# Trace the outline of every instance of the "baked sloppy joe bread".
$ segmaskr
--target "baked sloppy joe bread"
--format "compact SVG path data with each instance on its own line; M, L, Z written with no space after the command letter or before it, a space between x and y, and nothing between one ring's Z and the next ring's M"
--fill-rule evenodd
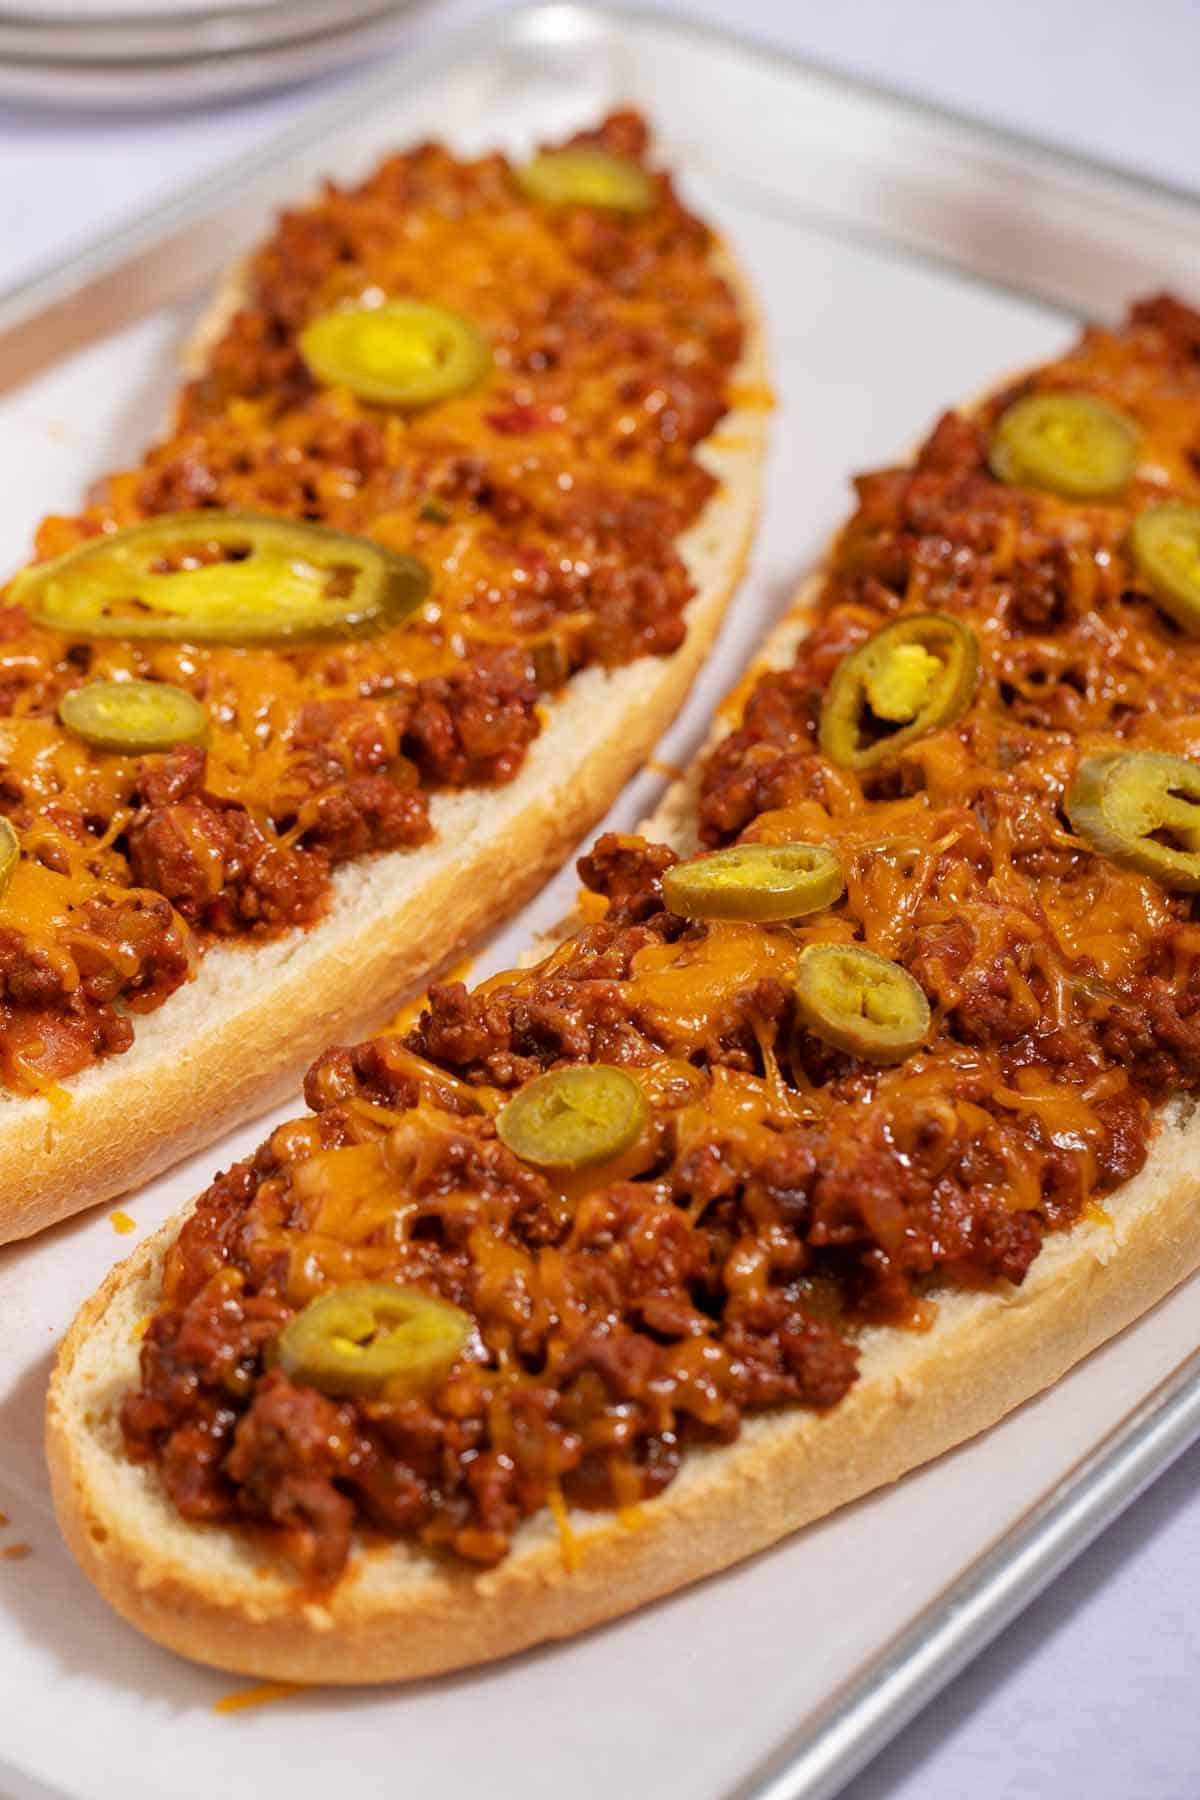
M1161 298L967 412L946 414L910 465L861 478L858 510L694 772L641 837L604 837L582 861L582 922L536 964L482 983L435 985L414 1028L322 1055L308 1075L309 1115L284 1125L109 1280L72 1327L52 1385L48 1450L61 1523L83 1567L127 1619L186 1655L260 1675L352 1683L428 1674L574 1632L723 1566L982 1429L1141 1312L1200 1262L1192 1099L1200 1081L1200 428L1200 316Z
M466 163L433 145L392 157L364 182L288 214L215 308L168 435L78 515L44 520L32 564L4 592L0 618L0 1240L29 1233L154 1171L282 1092L330 1037L382 1021L400 993L529 893L614 796L678 705L736 583L751 535L768 400L751 303L728 255L649 161L644 124L623 112L580 140L514 167L498 154Z

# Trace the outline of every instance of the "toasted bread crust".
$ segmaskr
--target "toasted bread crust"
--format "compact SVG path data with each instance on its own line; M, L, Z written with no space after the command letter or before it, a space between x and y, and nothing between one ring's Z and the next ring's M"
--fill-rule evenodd
M65 1098L0 1095L0 1243L25 1237L137 1185L286 1096L315 1054L341 1036L363 1034L384 1022L399 1000L531 895L608 806L645 758L683 700L742 576L756 520L768 415L752 393L750 403L728 413L701 456L722 484L680 545L698 591L687 611L687 638L669 659L646 658L614 672L590 669L572 681L517 777L505 787L435 796L430 813L437 835L430 845L345 864L333 873L333 904L322 923L261 946L214 946L194 980L139 1023L131 1051L92 1066L66 1084ZM716 258L739 292L748 326L747 346L734 381L752 391L765 381L765 349L753 295L731 256L722 248ZM226 318L236 296L229 286L218 296L201 341Z
M505 1563L483 1574L404 1545L354 1551L348 1575L330 1595L303 1595L289 1569L235 1530L187 1525L171 1507L154 1472L124 1458L116 1416L121 1397L137 1380L138 1322L157 1305L162 1260L180 1225L175 1220L115 1271L74 1322L52 1379L46 1445L60 1527L82 1567L114 1608L151 1638L198 1661L261 1678L348 1685L414 1679L504 1656L609 1620L744 1558L986 1429L1146 1311L1199 1266L1200 1114L1182 1101L1164 1113L1149 1162L1138 1176L1106 1203L1111 1222L1089 1220L1047 1243L1021 1288L1004 1293L948 1292L928 1334L881 1327L864 1334L860 1377L846 1398L826 1416L794 1409L749 1418L734 1445L689 1451L674 1484L629 1521L575 1510L569 1515L577 1556L569 1556L553 1520L541 1515L524 1524ZM647 829L683 846L692 827L691 777L677 784ZM776 666L788 660L806 624L810 583L755 666Z

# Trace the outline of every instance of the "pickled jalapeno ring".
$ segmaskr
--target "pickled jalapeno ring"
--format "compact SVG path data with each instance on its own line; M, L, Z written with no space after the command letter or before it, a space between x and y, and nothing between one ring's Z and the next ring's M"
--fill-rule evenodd
M1133 477L1137 463L1139 435L1132 421L1114 407L1084 392L1044 391L1031 394L1009 406L994 427L988 459L992 473L1002 482L1044 490L1069 499L1099 499L1119 493Z
M571 1066L544 1074L524 1086L498 1115L495 1126L501 1141L519 1158L538 1167L577 1169L608 1161L631 1147L644 1127L649 1112L639 1084L621 1069L606 1065Z
M1200 893L1200 763L1160 752L1127 752L1082 760L1066 799L1066 808L1073 830L1099 852L1121 866L1150 877L1165 888Z
M0 898L5 893L20 862L20 843L16 832L10 821L0 814Z
M54 560L22 570L11 586L12 599L28 609L36 623L77 637L151 639L198 643L252 644L329 635L350 635L394 625L422 603L431 585L428 569L414 558L389 552L367 540L317 526L238 512L205 511L163 515L117 533L89 540Z
M839 766L862 771L885 762L915 740L956 720L971 704L978 676L979 656L977 639L968 627L948 615L932 613L904 616L883 627L839 664L830 683L821 712L818 735L821 751Z
M489 344L471 322L439 304L399 298L377 306L357 305L340 308L313 319L299 335L299 350L310 372L325 385L345 387L369 402L405 408L420 408L470 389L483 379L493 362Z
M823 1042L862 1059L880 1063L898 1062L928 1039L931 1018L928 1000L916 980L899 964L856 944L817 943L807 946L798 960L795 978L795 998L798 1021Z
M372 1398L386 1392L395 1397L414 1397L428 1392L444 1379L471 1337L472 1322L464 1311L423 1291L386 1282L357 1281L318 1296L288 1322L274 1346L277 1365L293 1381L335 1396Z
M136 754L163 751L182 745L201 745L208 736L208 718L204 708L188 691L164 682L136 680L120 681L98 680L65 694L57 709L61 723L90 746L101 750Z
M531 199L550 206L589 205L635 214L648 211L654 203L654 186L649 176L639 164L593 147L579 146L540 154L514 171L517 183Z
M672 867L662 877L663 898L669 910L682 917L778 922L798 918L830 906L843 894L845 885L839 860L828 847L804 843L736 845Z
M1200 637L1200 507L1179 503L1168 503L1147 508L1138 515L1131 532L1131 545L1138 568L1150 586L1159 607L1189 634Z

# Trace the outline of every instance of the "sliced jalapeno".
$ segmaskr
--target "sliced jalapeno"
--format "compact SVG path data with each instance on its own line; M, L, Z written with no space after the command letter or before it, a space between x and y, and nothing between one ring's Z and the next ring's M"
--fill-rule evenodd
M880 1063L898 1062L926 1041L930 1027L930 1008L922 988L902 966L859 945L820 943L807 946L798 960L794 981L798 1021L825 1043L863 1059Z
M0 898L5 894L20 861L20 844L15 829L7 818L0 814Z
M1146 508L1139 514L1132 528L1131 539L1135 560L1162 610L1191 635L1200 637L1200 507L1175 502Z
M522 1160L541 1167L577 1169L608 1161L624 1152L636 1141L646 1121L647 1107L639 1084L621 1069L605 1065L567 1067L539 1076L522 1088L497 1117L496 1130L503 1143Z
M22 570L12 585L12 598L28 608L37 623L74 636L246 644L370 631L394 624L422 604L431 581L424 564L361 539L313 525L242 513L213 511L164 515L117 533L90 540L52 561Z
M461 1309L419 1290L383 1282L360 1281L324 1293L311 1302L288 1323L276 1342L276 1364L294 1381L336 1396L376 1397L385 1391L406 1398L430 1391L446 1376L471 1336L471 1319Z
M769 922L794 919L830 906L843 894L845 884L838 857L827 847L802 843L774 845L756 844L736 845L673 867L662 876L662 891L668 909L681 917L750 920Z
M404 408L419 408L475 387L492 364L490 345L470 321L439 304L399 298L378 306L346 306L317 317L299 335L299 351L312 374L324 384L345 387L370 402Z
M121 681L95 681L65 695L57 708L61 722L85 743L102 750L135 754L166 750L183 744L202 744L208 736L208 719L204 707L187 691L167 683L137 680Z
M1127 752L1082 760L1066 799L1066 809L1074 831L1116 864L1153 878L1165 888L1200 892L1200 764L1159 752Z
M883 763L919 737L955 721L971 703L978 676L979 657L977 639L968 627L948 615L930 613L905 616L882 628L838 665L827 692L820 717L819 740L823 753L842 767L861 770Z
M596 148L580 146L540 154L514 171L518 184L532 199L549 206L589 205L631 213L645 213L654 203L654 189L651 179L639 164Z
M1127 485L1137 467L1138 433L1132 421L1112 406L1083 392L1045 391L1032 394L1014 403L1002 414L993 431L989 455L991 472L1004 483L1034 487L1071 499L1097 499L1116 494Z

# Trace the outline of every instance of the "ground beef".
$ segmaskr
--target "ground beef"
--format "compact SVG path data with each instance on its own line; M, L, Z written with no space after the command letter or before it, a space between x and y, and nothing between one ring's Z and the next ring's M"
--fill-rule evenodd
M846 891L826 912L770 927L679 919L665 909L661 881L676 855L639 837L607 833L580 863L586 923L539 964L482 983L435 982L414 1026L320 1058L305 1087L312 1114L278 1128L252 1161L218 1180L183 1228L122 1420L131 1454L154 1460L184 1513L271 1522L310 1576L336 1577L359 1521L486 1566L503 1557L519 1521L561 1495L578 1505L627 1505L663 1491L691 1446L733 1442L750 1412L782 1406L835 1407L855 1381L864 1326L929 1327L947 1289L1007 1288L1025 1281L1047 1234L1071 1228L1146 1163L1157 1102L1200 1086L1200 931L1193 899L1114 864L1068 830L1062 800L1081 753L1192 742L1200 698L1200 648L1161 618L1128 560L1125 500L1075 508L993 480L986 465L990 420L1010 399L1043 386L1084 386L1130 411L1184 499L1199 503L1200 318L1162 298L1139 307L1123 333L1090 332L1073 354L1000 397L976 419L945 415L911 467L862 478L859 510L837 545L809 633L789 666L761 677L703 768L698 809L706 846L751 839L826 843L838 852ZM336 1402L286 1380L260 1346L320 1286L359 1277L413 1283L469 1314L472 1340L447 1379L418 1394ZM816 725L834 669L881 624L901 611L946 610L975 631L983 666L972 706L875 774L856 775L820 754ZM866 944L905 967L931 1002L927 1041L894 1068L826 1044L795 1005L794 958L803 944L832 936ZM617 1064L640 1083L650 1122L621 1155L596 1168L536 1170L508 1151L495 1122L516 1086L557 1067ZM472 754L437 692L404 723L404 755L451 759ZM595 267L617 254L610 221L578 233ZM697 430L707 416L702 390L671 390L680 420ZM198 789L170 789L161 808L205 804Z
M56 719L61 698L97 672L97 647L36 626L20 606L0 606L0 714L7 722L0 805L17 828L105 847L70 863L80 909L119 885L153 891L192 928L197 952L216 937L261 937L320 919L337 862L428 842L432 791L507 783L518 774L545 718L542 702L588 664L612 667L679 649L694 588L677 543L717 488L694 451L728 409L744 333L737 300L716 267L710 231L683 208L666 177L653 175L654 205L636 216L583 208L551 213L526 199L501 156L464 162L431 143L387 160L357 188L328 187L316 203L288 213L246 268L246 297L181 395L172 431L134 468L109 477L77 517L49 516L36 537L39 558L58 556L98 534L171 512L226 508L318 523L416 555L432 572L431 604L374 634L247 648L104 641L102 673L180 683L207 707L209 745L140 758L83 759ZM492 375L448 404L404 415L319 386L299 354L298 335L312 317L374 289L436 300L471 317L495 348ZM129 957L123 984L68 1017L58 998L53 1066L61 1071L130 1042L122 1007L147 1008L170 991L152 944L146 966ZM3 992L25 1050L2 1061L0 1079L18 1083L50 980L31 943ZM618 111L585 139L622 155L646 156L647 130L637 114ZM517 284L493 279L497 245L539 273ZM47 784L48 751L63 747Z

